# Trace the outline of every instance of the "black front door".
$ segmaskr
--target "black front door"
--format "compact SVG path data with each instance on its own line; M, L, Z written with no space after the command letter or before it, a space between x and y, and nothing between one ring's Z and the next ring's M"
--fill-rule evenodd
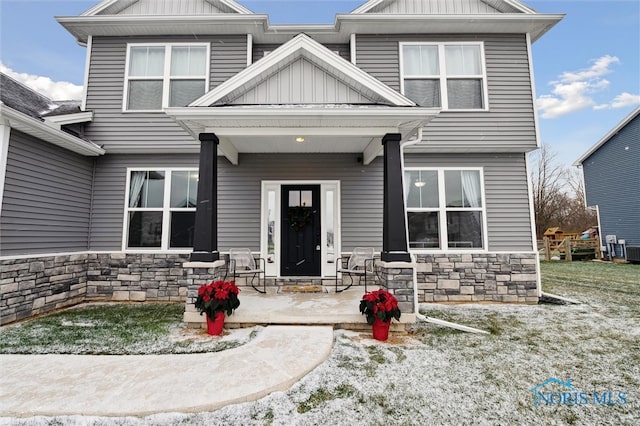
M281 276L321 276L320 219L320 185L282 185L282 189L281 260Z

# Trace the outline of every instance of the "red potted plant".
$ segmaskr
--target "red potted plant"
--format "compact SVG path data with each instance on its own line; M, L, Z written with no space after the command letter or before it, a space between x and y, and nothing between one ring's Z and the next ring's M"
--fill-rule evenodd
M375 339L383 341L387 340L391 320L394 318L399 321L401 314L397 300L394 295L383 289L365 293L360 303L360 312L367 316L367 323L372 326L373 336Z
M217 280L210 283L201 285L198 291L198 295L194 304L201 314L206 313L207 321L207 332L212 335L217 335L221 334L224 326L225 313L230 316L235 309L239 307L240 303L238 296L239 290L234 281L229 281Z

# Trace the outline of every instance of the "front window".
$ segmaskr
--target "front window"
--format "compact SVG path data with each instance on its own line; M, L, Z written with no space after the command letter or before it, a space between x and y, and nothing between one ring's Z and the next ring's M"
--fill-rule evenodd
M405 174L405 195L407 206L407 218L410 248L419 249L483 249L485 232L483 222L484 207L480 170L428 169L406 169Z
M127 212L126 241L125 248L172 249L185 249L192 248L197 196L198 170L171 170L156 169L154 170L135 170L129 172L129 178Z
M125 110L136 111L158 111L166 107L185 106L205 93L207 89L208 59L208 44L182 44L154 45L129 45L128 58L128 65L125 86Z
M421 106L428 107L439 107L446 110L469 110L486 109L486 79L484 75L484 65L482 43L402 43L401 47L402 61L402 90L405 95Z

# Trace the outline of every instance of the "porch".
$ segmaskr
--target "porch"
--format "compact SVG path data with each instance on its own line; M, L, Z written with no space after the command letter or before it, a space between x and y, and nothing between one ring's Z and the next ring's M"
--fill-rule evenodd
M240 307L231 315L226 317L225 322L226 326L232 328L259 325L330 325L336 328L357 329L368 329L365 316L359 313L359 304L364 292L364 286L355 286L337 294L331 286L323 285L323 291L311 293L299 292L286 292L278 291L283 287L269 286L266 294L260 294L250 287L240 287ZM205 327L205 316L200 314L187 302L184 320L190 327ZM403 312L399 322L392 321L392 329L399 331L404 330L406 325L415 322L415 314L410 312ZM368 286L369 291L379 288L376 286Z

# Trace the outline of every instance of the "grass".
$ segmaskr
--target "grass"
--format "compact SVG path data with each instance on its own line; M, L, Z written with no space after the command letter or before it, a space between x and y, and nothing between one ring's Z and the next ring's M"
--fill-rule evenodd
M482 425L505 424L566 424L635 425L640 421L640 266L585 262L563 263L542 263L543 287L546 291L582 301L580 305L508 305L500 304L422 305L423 312L430 316L488 330L490 335L474 335L423 323L417 323L411 335L397 338L396 343L379 343L369 339L368 334L342 330L336 331L334 349L328 360L286 391L274 393L257 401L229 406L211 413L158 415L140 419L88 418L86 423L110 426L123 424L152 425L194 424L291 425L333 424L338 425L412 425L433 424ZM628 391L628 403L624 405L534 406L531 388L551 377L570 381L579 391ZM15 424L31 425L77 422L77 417L55 418L15 420Z
M214 352L238 346L243 342L230 339L209 338L201 329L187 329L181 321L184 310L184 304L101 304L97 305L85 305L48 315L29 321L1 328L0 353L25 354L90 354L95 355L148 354Z

